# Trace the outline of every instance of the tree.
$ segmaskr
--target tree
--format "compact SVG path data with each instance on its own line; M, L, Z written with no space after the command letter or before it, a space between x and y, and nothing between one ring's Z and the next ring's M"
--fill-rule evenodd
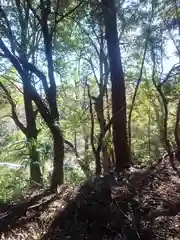
M90 92L88 97L91 97L93 101L95 111L99 126L100 132L99 132L97 148L93 147L94 149L94 154L99 161L102 162L103 171L105 174L109 170L112 165L112 161L110 161L110 155L108 152L108 147L105 141L105 135L107 131L107 126L104 109L105 105L104 97L107 92L107 88L109 77L109 65L106 48L105 47L104 29L103 16L97 2L96 4L92 4L91 8L91 12L90 16L88 20L90 27L89 27L93 35L96 40L94 41L89 33L88 37L90 40L90 45L93 49L96 57L98 61L99 77L96 73L94 64L93 63L92 58L88 59L87 60L92 70L98 89L98 96L90 96ZM100 161L100 154L102 150L102 161ZM96 32L95 29L99 29ZM99 172L101 169L99 167ZM92 116L92 110L91 113Z
M53 138L54 158L53 164L54 166L51 185L52 190L56 189L58 184L63 184L63 170L64 148L64 141L62 132L59 125L59 115L57 103L56 82L55 80L53 56L53 45L55 38L57 25L63 18L60 13L61 7L58 1L52 4L50 0L45 2L45 1L40 0L40 2L27 0L22 2L18 0L16 1L12 0L12 3L19 16L18 21L10 11L11 19L15 19L13 23L8 20L7 14L3 8L7 9L6 5L0 6L1 14L1 19L4 19L5 24L2 25L2 29L4 34L0 39L0 43L1 55L9 60L18 73L22 80L25 96L30 96L30 99L33 100L36 105L39 112L49 128ZM17 35L21 35L18 31L18 27L20 27L21 31L26 38L27 42L33 36L34 42L31 42L24 50L24 46L18 41L19 39ZM40 67L40 59L44 58L43 60L47 67L45 72L39 69L34 61L29 56L33 51L34 55L34 58L37 58ZM43 87L44 97L41 96L37 86L33 86L33 78ZM17 29L18 34L16 35L12 32L12 27L15 27L15 21L18 26ZM39 51L43 44L44 51ZM34 77L29 79L29 74ZM8 39L9 44L5 44ZM26 27L24 31L24 23ZM32 19L34 20L32 25Z
M33 109L32 101L28 94L26 94L26 90L23 95L24 97L24 105L26 120L26 126L24 126L24 125L19 118L17 113L16 104L12 97L10 92L1 79L0 84L0 88L1 88L11 107L11 117L16 125L23 133L26 137L28 145L29 152L30 166L30 178L32 182L38 183L42 183L42 179L40 167L39 156L39 152L38 152L36 147L37 141L38 131L36 127L36 119L37 113L38 112Z
M117 28L116 10L115 1L102 0L102 9L104 18L106 39L107 39L107 44L109 57L111 78L112 88L112 106L113 124L112 122L113 128L113 140L115 152L116 164L116 170L119 171L123 170L129 166L130 162L130 158L128 144L127 132L126 109L126 100L125 87L124 76L120 52L119 42Z

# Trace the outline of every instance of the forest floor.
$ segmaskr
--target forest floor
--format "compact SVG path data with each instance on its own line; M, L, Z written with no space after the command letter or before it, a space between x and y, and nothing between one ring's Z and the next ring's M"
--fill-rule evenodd
M7 239L30 240L37 239L41 240L52 239L58 239L62 240L69 239L77 240L82 239L94 240L109 239L125 239L130 240L143 239L147 240L158 239L180 239L180 179L178 171L180 167L178 162L175 158L173 167L168 158L165 158L150 168L145 170L135 169L119 174L110 174L100 178L91 178L78 188L66 185L61 186L56 194L51 194L50 192L42 190L31 194L24 200L18 203L0 205L0 240Z

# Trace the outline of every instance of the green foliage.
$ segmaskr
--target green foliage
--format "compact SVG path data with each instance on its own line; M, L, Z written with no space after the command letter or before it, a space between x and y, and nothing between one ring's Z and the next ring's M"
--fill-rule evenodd
M3 162L5 161L15 163L24 164L26 167L28 164L28 151L27 144L26 140L23 140L13 141L13 135L12 135L9 140L11 142L5 146L3 151L2 152L0 156L0 161Z
M4 168L0 167L0 203L13 200L14 201L18 200L21 197L28 191L29 187L29 185L27 177L27 173L23 170L17 170L7 169L5 166Z
M65 182L69 183L73 185L78 185L84 181L85 180L85 176L84 176L79 172L77 170L71 169L67 169L65 172Z

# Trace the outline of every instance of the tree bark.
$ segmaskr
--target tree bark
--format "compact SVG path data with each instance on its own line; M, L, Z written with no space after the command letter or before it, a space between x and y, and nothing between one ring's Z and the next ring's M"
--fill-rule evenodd
M175 141L178 148L179 150L180 146L180 139L179 132L180 134L179 128L180 114L180 99L179 99L177 108L176 117L176 121L174 133Z
M96 98L94 98L95 102L95 109L97 117L99 124L100 130L100 134L103 136L105 136L105 124L106 126L104 115L103 108L104 110L103 103L103 96L101 94ZM102 154L102 158L103 156L102 162L103 172L106 173L107 173L110 168L110 162L109 155L107 150L107 146L104 141L103 139L101 144ZM100 155L100 152L99 153Z
M109 57L112 88L112 113L114 117L113 126L113 140L115 153L116 163L116 170L121 171L129 167L130 161L127 133L126 105L125 85L120 52L118 36L117 28L116 11L115 0L102 0L102 7L104 18L105 25L105 29L107 44Z
M106 97L107 111L107 118L109 123L110 121L110 108L109 110L110 103L108 94L109 94L107 87L106 89ZM115 160L114 153L114 149L112 146L109 151L110 151L109 155L110 154L111 167L115 167ZM110 126L109 130L109 134L108 132L109 135L109 138L112 139L112 131Z
M28 84L25 83L28 81L30 81L30 79L26 79L24 80L23 81L23 90L24 104L26 119L27 126L26 127L26 136L29 146L30 167L30 179L33 183L34 182L41 184L42 182L42 176L40 166L39 158L39 154L36 147L38 132L38 131L36 127L36 119L33 108L32 100L30 95L29 88Z
M30 141L29 141L31 145L30 154L29 152L30 160L30 180L32 181L32 185L34 183L42 184L42 176L40 166L39 156L39 152L37 150L36 146L36 142L34 142L35 140L30 139Z
M64 176L63 169L64 151L64 141L63 136L59 127L60 126L53 126L52 128L51 126L51 131L53 138L54 157L53 166L53 170L51 182L51 189L52 191L56 191L58 185L59 185L63 184Z
M55 121L46 105L45 105L40 97L36 91L32 86L31 89L32 98L36 105L42 117L50 130L53 137L53 141L54 159L53 164L54 168L52 176L51 184L51 188L54 192L57 188L57 186L62 184L63 182L64 177L63 170L64 150L64 140L63 135L58 124L59 123Z
M93 152L95 159L96 170L96 174L98 177L101 173L101 169L102 170L101 166L100 151L102 149L96 149L94 142L94 117L93 113L92 100L92 95L91 97L89 86L87 86L88 88L89 105L90 114L91 118L91 144Z

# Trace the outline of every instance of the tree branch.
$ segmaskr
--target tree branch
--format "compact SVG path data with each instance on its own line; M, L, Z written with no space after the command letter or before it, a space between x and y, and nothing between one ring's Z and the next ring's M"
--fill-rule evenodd
M85 0L82 0L78 3L80 4L78 4L72 9L70 11L63 15L58 19L57 19L55 23L56 25L65 18L67 17L77 9L79 8L84 1ZM59 13L57 12L54 14L59 15Z
M132 148L131 143L131 122L132 114L134 107L135 102L137 93L139 88L140 83L141 83L143 71L146 55L148 46L150 33L152 18L153 11L152 10L151 17L149 23L149 25L147 35L146 37L144 50L141 66L141 67L138 80L137 81L137 82L133 96L132 101L131 107L129 113L128 119L128 123L129 137L128 135L129 141L129 149L131 155L131 149L132 151L131 146Z
M14 55L16 50L18 51L18 44L12 32L11 28L10 23L6 15L6 14L2 8L1 3L0 5L0 18L5 20L6 28L4 24L3 26L5 31L8 39L9 40L11 45L11 49L13 53Z
M176 63L178 64L174 64L173 66L169 71L163 81L158 84L158 87L160 87L168 81L171 76L171 73L178 68L180 68L180 63Z
M23 74L23 71L21 66L18 60L9 50L4 43L1 37L0 38L0 48L3 52L6 58L8 58L13 65L16 69L22 78Z
M19 119L17 115L16 109L16 105L13 100L10 93L9 92L3 83L0 80L0 87L4 92L8 101L11 106L11 108L12 116L11 116L15 123L19 128L25 135L27 134L27 130L25 126L23 124Z
M75 154L77 159L78 158L80 157L79 154L72 143L70 141L66 140L64 140L64 143L70 147Z
M45 74L41 71L34 65L33 64L28 62L27 60L23 59L24 60L20 59L19 58L20 63L24 66L23 67L29 71L30 71L38 77L42 82L46 95L47 97L48 95L48 88L49 90L47 80Z

